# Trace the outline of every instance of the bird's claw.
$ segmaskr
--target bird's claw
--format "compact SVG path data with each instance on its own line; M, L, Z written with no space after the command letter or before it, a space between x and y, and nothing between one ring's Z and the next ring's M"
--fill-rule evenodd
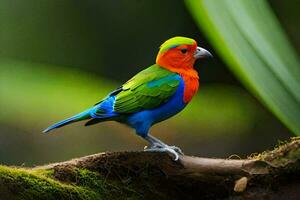
M148 147L146 146L144 149L144 151L153 152L165 152L169 153L173 158L175 162L176 161L179 159L179 154L182 155L184 155L181 149L175 146L162 145L157 143L154 143L152 146Z
M169 146L169 147L181 155L184 155L183 151L178 147L174 146Z

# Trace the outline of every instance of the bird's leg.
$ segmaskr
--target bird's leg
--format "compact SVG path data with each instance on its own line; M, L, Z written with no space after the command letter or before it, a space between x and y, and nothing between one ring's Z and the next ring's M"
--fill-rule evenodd
M170 146L166 144L157 138L149 134L148 134L147 138L148 137L149 140L150 138L151 142L150 141L146 139L148 141L151 143L156 143L161 145L159 146L166 146L170 147L170 148L175 150L177 152L183 155L183 154L182 150L178 147L174 146Z
M145 147L144 150L145 151L165 152L167 152L171 154L174 158L175 161L178 160L179 156L179 154L183 155L183 153L180 148L179 148L175 146L170 146L166 144L160 140L153 136L149 134L145 137L144 138L152 145L149 147Z

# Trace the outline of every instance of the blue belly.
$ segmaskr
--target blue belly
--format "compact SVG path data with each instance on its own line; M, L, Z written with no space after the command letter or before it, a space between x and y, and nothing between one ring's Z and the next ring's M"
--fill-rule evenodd
M140 112L129 115L125 123L135 129L137 134L143 137L147 135L150 128L154 124L167 119L173 116L182 110L186 105L183 101L184 87L184 82L182 78L180 76L180 83L175 93L168 101L157 108L149 110L140 111Z

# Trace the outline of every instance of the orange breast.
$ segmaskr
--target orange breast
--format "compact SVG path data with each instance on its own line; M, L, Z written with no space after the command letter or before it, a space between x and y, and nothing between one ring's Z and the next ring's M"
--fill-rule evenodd
M157 59L157 64L164 68L173 72L177 73L183 78L185 87L184 88L184 97L183 99L184 103L188 103L190 101L197 91L199 86L199 79L197 71L193 69L193 67L195 60L193 56L192 57L188 59L184 59L179 61L174 58L170 59L169 60L171 52L171 50L167 56L163 55Z
M189 76L185 75L182 75L184 82L184 96L183 100L185 104L186 103L190 102L192 98L196 93L199 87L199 80L198 76L196 77Z
M199 77L197 71L192 68L193 67L178 68L174 68L168 67L169 70L177 73L183 78L184 82L184 97L183 99L184 103L189 103L197 91L199 87Z

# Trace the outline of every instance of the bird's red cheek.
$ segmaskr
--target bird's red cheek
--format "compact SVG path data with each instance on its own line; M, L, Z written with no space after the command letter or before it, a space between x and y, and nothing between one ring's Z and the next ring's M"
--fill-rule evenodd
M158 56L157 60L157 64L158 64L163 67L168 68L193 68L193 66L195 62L194 53L195 49L194 46L181 46L176 48L170 49L166 52L161 55ZM186 49L186 51L182 51L182 49Z

